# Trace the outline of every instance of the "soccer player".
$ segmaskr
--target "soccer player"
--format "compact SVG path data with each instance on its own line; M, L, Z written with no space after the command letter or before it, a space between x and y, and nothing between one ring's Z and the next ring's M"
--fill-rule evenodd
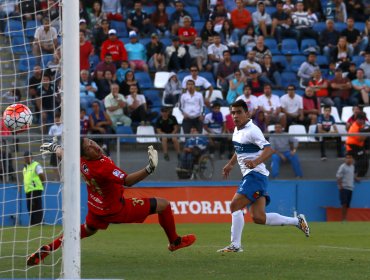
M309 227L305 219L304 215L301 214L294 218L283 216L277 213L265 213L265 207L270 203L270 198L267 192L267 188L269 171L266 168L264 163L273 153L270 143L266 140L260 129L253 123L249 116L247 104L242 100L238 100L231 105L231 114L236 127L234 131L232 140L234 145L235 151L233 156L223 169L223 177L227 178L235 164L239 164L243 177L236 193L233 198L230 206L232 214L231 239L231 244L217 251L220 252L242 252L241 240L242 232L244 225L244 219L242 209L248 206L252 218L255 223L275 226L288 225L292 225L296 226L304 232L307 237L309 237Z
M158 162L158 158L157 151L151 146L148 147L149 164L145 168L130 174L128 174L116 166L110 158L104 155L100 146L92 140L87 138L81 138L81 156L80 167L82 176L87 184L88 194L88 211L85 224L81 224L81 231L80 235L81 239L88 237L94 234L99 230L105 230L112 223L142 223L148 215L158 213L159 223L165 231L169 241L168 250L173 251L192 245L196 239L195 235L191 234L180 237L177 233L173 214L169 202L162 198L124 198L124 187L130 187L139 182L154 172ZM27 259L27 265L31 266L40 264L51 252L56 250L61 246L63 239L62 235L49 244L41 247ZM61 158L64 149L59 145L55 143L44 143L39 150L43 153L55 153Z

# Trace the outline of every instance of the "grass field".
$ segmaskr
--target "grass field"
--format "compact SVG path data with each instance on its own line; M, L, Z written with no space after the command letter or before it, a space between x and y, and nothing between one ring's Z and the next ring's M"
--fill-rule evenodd
M187 224L178 226L178 233L196 233L198 241L191 247L171 253L167 249L167 240L159 225L151 224L113 225L106 231L102 231L95 235L82 241L82 278L158 279L370 279L370 252L369 223L311 223L311 237L307 238L297 229L293 227L271 227L246 224L243 238L244 252L221 254L215 251L229 243L230 224ZM26 273L21 271L14 273L1 273L0 278L25 277L46 278L51 277L51 255L45 261L45 265L31 268ZM22 256L26 251L25 243L19 243L16 247L14 254L19 256L13 260L15 267L21 270L25 268L25 261ZM1 247L1 256L12 255L13 246L3 243ZM0 271L8 270L11 265L11 260L0 258ZM3 232L2 240L9 240L14 233L11 229ZM27 232L17 229L17 238L22 239ZM29 237L36 238L39 231L35 228ZM53 254L54 259L60 258L60 251ZM33 241L35 247L29 250L36 250L36 241Z

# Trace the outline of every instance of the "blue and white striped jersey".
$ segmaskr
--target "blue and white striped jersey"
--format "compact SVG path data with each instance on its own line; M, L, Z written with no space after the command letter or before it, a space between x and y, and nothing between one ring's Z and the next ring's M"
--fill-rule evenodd
M264 163L259 164L256 168L250 169L245 166L245 160L253 160L257 158L261 154L264 147L271 145L265 138L261 130L250 120L243 128L239 130L235 127L232 140L237 156L238 163L240 167L243 177L253 170L267 176L270 174L266 167Z

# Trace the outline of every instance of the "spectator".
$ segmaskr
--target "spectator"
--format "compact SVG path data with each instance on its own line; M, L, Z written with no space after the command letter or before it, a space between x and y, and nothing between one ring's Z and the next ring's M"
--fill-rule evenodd
M213 67L213 73L215 77L217 74L218 69L218 65L222 62L223 62L223 52L229 49L228 48L228 47L222 44L221 43L221 39L219 34L218 34L214 36L214 43L208 46L208 51L207 49L209 63L211 63Z
M259 103L258 98L255 96L250 93L252 93L251 88L247 85L245 85L243 90L243 94L238 97L237 97L235 101L242 100L246 103L248 107L248 111L250 116L250 118L254 118L258 109Z
M197 35L197 32L194 27L191 26L191 17L189 16L185 16L183 19L183 26L178 28L178 35L180 43L186 46L188 46L195 42L194 41Z
M338 62L342 62L351 58L353 54L353 49L351 45L349 44L348 43L346 37L342 36L340 36L337 45L332 49L331 56L331 61Z
M147 13L142 9L142 6L141 1L136 1L134 4L134 8L130 13L127 20L127 27L129 31L134 31L142 36L148 35L154 33L155 29L151 22L151 20Z
M43 18L43 25L37 28L35 32L33 44L33 55L37 57L40 57L40 55L45 54L53 54L58 45L57 34L57 32L55 28L50 26L50 22L49 18Z
M148 66L146 63L147 59L145 46L139 42L138 41L138 36L136 32L134 31L130 31L129 35L130 43L126 44L126 48L130 67L132 71L139 70L143 71L148 72Z
M331 114L331 106L327 105L324 106L323 114L320 114L317 121L317 132L319 133L323 133L329 135L334 133L338 133L337 127L335 123L334 117ZM335 136L333 137L320 137L320 141L321 159L323 161L327 160L325 147L325 143L333 138L336 142L337 152L337 157L342 157L343 155L341 141L341 137Z
M184 5L180 0L176 0L175 3L175 12L171 15L170 20L171 31L172 35L177 35L179 27L183 27L184 25L183 21L185 16L192 16L185 10L184 9Z
M169 20L168 16L166 12L166 7L165 3L161 1L157 3L157 7L155 12L151 15L151 20L158 34L162 36L170 36L169 24Z
M38 116L39 109L37 105L37 100L36 100L38 88L40 85L42 81L42 77L43 73L41 68L39 65L35 65L33 69L33 75L29 78L28 85L28 92L29 98L31 98L32 105L34 106L34 114L33 116L35 121L37 122L39 117Z
M326 22L326 27L320 34L320 38L319 42L318 42L321 48L323 53L328 59L329 62L332 58L332 54L334 50L338 43L340 37L340 33L335 29L334 22L332 19L327 19Z
M55 142L60 145L62 139L61 139L63 131L63 124L61 118L61 114L58 110L55 114L55 123L51 126L49 130L48 135L52 137L54 142ZM55 174L55 178L58 182L60 179L60 163L56 155L56 153L52 153L50 157L50 164L53 168L53 173Z
M272 55L271 52L268 47L264 45L264 37L262 36L258 36L256 43L256 46L255 46L251 49L256 52L255 60L257 63L262 64L264 56L267 55Z
M188 55L186 49L182 46L180 46L179 42L179 38L176 36L172 38L172 45L167 47L165 51L166 55L166 61L168 66L168 70L178 72L179 70L188 68L189 63L188 62Z
M229 104L230 104L234 103L237 98L242 95L243 95L243 91L245 87L246 83L246 78L244 77L242 77L241 72L239 69L235 70L233 77L235 78L229 80L229 88L226 99L228 103ZM248 87L250 91L250 87L248 85Z
M356 120L358 115L362 113L363 113L362 109L363 108L358 105L356 105L352 107L353 114L346 122L346 130L350 130L349 129ZM365 113L365 123L368 123L369 121Z
M92 42L86 41L84 32L79 31L81 32L79 33L80 49L80 70L89 70L90 68L89 56L94 55L94 49L91 43Z
M87 135L89 131L89 118L86 114L86 109L82 108L80 108L80 135Z
M249 78L250 70L253 69L255 69L259 76L262 72L262 69L260 65L256 61L255 63L256 52L252 50L248 52L246 60L242 60L239 65L239 68L244 76L248 78Z
M366 21L366 17L365 8L364 2L361 0L348 0L350 1L346 1L346 7L348 16L354 18L355 21L364 22Z
M357 55L360 51L364 51L366 47L362 41L360 31L354 27L354 20L352 17L348 17L347 21L347 25L346 29L342 30L341 35L342 36L346 37L347 41L350 45L353 51L353 54Z
M182 112L184 117L182 125L185 134L190 133L191 128L194 127L199 131L202 131L203 115L202 116L203 111L204 103L203 95L196 91L196 85L194 80L188 79L186 82L186 92L181 95L180 100L180 109Z
M5 103L5 104L9 103L10 104L18 103L22 98L20 90L17 88L10 88L9 90L0 94L3 104Z
M57 31L61 29L60 23L61 25L59 11L61 7L60 6L62 5L55 0L49 0L48 3L48 7L44 12L47 17L49 14L52 22L52 25L56 27ZM85 19L85 24L86 22L90 26L90 22L89 15L85 6L85 4L86 4L84 0L79 0L79 18L81 19Z
M257 72L256 69L252 68L250 69L249 70L249 78L247 81L248 86L251 88L252 94L253 95L257 96L257 97L263 94L264 88L265 83L264 82L260 77Z
M34 19L40 20L41 17L40 12L41 8L40 7L40 3L32 0L24 0L26 1L22 1L19 5L20 13L20 15L23 15L23 19L24 21L31 20L36 20Z
M200 71L203 71L203 67L207 67L208 57L207 48L203 45L202 38L200 37L196 37L193 44L189 46L189 54L192 60L192 64L197 66Z
M317 123L317 119L321 112L320 103L315 95L315 94L314 90L310 87L306 87L305 92L303 96L303 106L304 122L306 125L312 125Z
M261 110L257 110L257 111L253 120L253 123L260 128L260 129L264 134L267 130L267 125L268 127L267 119L265 113Z
M209 38L213 38L216 34L218 34L214 29L213 21L211 20L207 20L204 24L203 28L201 30L200 35L202 39L205 43L206 46L208 46Z
M296 29L299 31L298 34L299 38L298 39L300 42L302 39L307 37L312 38L318 41L318 34L312 28L313 24L317 22L318 22L318 20L317 16L310 11L311 10L304 11L304 6L302 2L297 2L296 5L296 11L292 13L292 19Z
M258 1L257 6L257 10L252 14L253 24L259 34L265 36L265 37L271 34L271 28L272 20L270 14L267 13L265 9L265 3L262 1Z
M304 119L303 108L303 101L302 97L296 94L294 85L289 85L287 88L287 94L284 94L280 99L281 107L281 111L286 114L287 123L287 127L294 123L303 123Z
M278 42L281 37L281 32L286 29L287 25L287 19L289 18L289 14L287 13L283 10L283 6L284 2L280 0L276 1L276 10L275 12L271 14L272 21L271 26L271 37L275 37Z
M226 45L229 49L232 54L237 54L239 51L239 39L233 31L234 31L234 26L233 28L232 23L229 19L225 19L223 23L222 28L220 32L221 40L222 44Z
M120 62L124 60L128 60L128 57L126 49L124 45L117 37L116 30L114 29L110 29L108 33L109 34L109 38L105 41L103 43L101 48L101 52L100 56L102 61L104 59L106 54L109 53L112 55L112 61L119 65Z
M216 74L217 79L217 83L219 87L220 87L225 97L229 89L229 85L230 81L234 78L234 75L235 71L239 70L238 68L238 64L231 59L231 54L229 50L225 50L223 53L223 61L218 65L217 76Z
M370 19L367 19L365 22L365 26L363 31L361 35L363 42L364 45L367 46L366 49L366 51L370 51L369 49L369 45L370 29Z
M209 16L209 18L214 24L214 31L220 33L222 29L224 26L225 21L229 21L228 27L229 26L230 28L230 23L231 23L228 18L228 13L223 4L219 2L219 4L216 4L215 8L211 12Z
M132 70L129 65L129 62L125 60L124 59L121 63L121 67L117 70L116 75L116 79L119 84L121 84L125 79L126 74L128 71L132 71Z
M266 54L263 58L263 60L261 64L262 72L261 78L264 82L269 84L274 88L282 88L281 76L275 63L272 62L272 56L268 54Z
M345 160L339 167L336 173L337 182L339 193L340 203L342 207L342 221L346 221L347 217L347 212L350 207L351 202L352 198L353 188L354 190L355 173L354 160L352 154L347 153Z
M365 55L365 61L358 67L362 69L363 69L364 73L365 80L366 79L370 79L370 52L366 52Z
M125 97L121 94L119 92L119 88L118 84L114 83L112 84L111 85L111 91L104 99L104 105L106 109L106 111L110 118L112 122L112 126L114 130L116 130L118 125L130 126L132 122L130 118L125 115L125 110L127 107L127 101Z
M138 87L134 84L133 83L130 87L130 95L127 96L127 104L131 119L134 122L139 122L141 126L142 125L150 124L151 121L157 116L157 112L150 112L148 109L146 100L144 95L143 94L139 94L138 89Z
M104 13L103 14L102 9L100 1L94 1L91 12L89 13L90 25L89 24L90 29L98 29L101 25L103 19L106 19L106 17Z
M43 216L42 195L44 188L43 184L46 180L44 172L42 166L36 161L32 161L32 155L28 150L24 154L25 165L23 169L23 176L24 190L26 195L27 207L30 217L29 224L32 225L43 224Z
M130 96L130 89L131 85L136 85L138 89L138 92L140 92L140 86L138 82L135 78L134 72L130 70L128 71L127 71L125 75L125 79L119 84L120 86L120 90L119 92L123 94L123 95L127 97L129 94Z
M357 68L355 63L351 62L348 65L348 72L347 77L351 82L356 79L357 79ZM342 64L338 66L338 67L342 69L344 73L344 69L346 69L346 67L342 67L343 63Z
M250 13L246 8L245 10L244 4L242 0L237 0L235 1L236 5L236 9L235 9L230 13L231 19L232 22L235 29L234 28L234 32L238 38L240 36L248 26L252 24L252 18Z
M178 134L179 132L179 126L177 120L170 112L171 112L170 108L162 107L161 110L161 115L157 120L155 125L157 134L163 135L168 134ZM164 159L169 162L170 158L168 152L168 144L169 140L171 140L174 146L175 150L177 154L177 158L180 159L180 145L178 139L178 137L174 136L170 138L165 136L164 135L161 139L162 148L164 155Z
M347 106L348 105L353 106L358 104L358 100L351 95L351 91L352 87L351 82L347 77L343 77L341 68L337 68L335 71L335 75L334 79L330 82L331 94L331 98L334 102L335 106L338 110L339 114L341 114L343 106Z
M335 3L335 21L338 22L346 22L347 20L347 13L346 6L343 0L337 0L333 3Z
M119 0L102 0L102 11L105 15L108 20L122 21L123 19L120 2Z
M274 94L272 94L271 87L270 85L266 84L264 86L264 93L258 97L259 104L259 108L258 109L264 113L266 121L266 125L272 124L279 123L281 124L283 128L286 128L286 115L281 110L281 105L280 100L278 96Z
M330 106L334 106L334 102L333 101L329 96L329 89L328 91L329 86L329 82L323 78L320 69L315 69L312 75L312 79L310 80L308 84L314 91L316 95L319 99L319 102Z
M109 39L109 24L108 20L104 19L103 19L100 26L96 28L96 29L94 33L94 40L96 52L98 54L100 53L103 42L104 42Z
M274 134L269 139L272 148L274 153L271 158L271 172L272 178L278 178L279 174L281 162L289 161L291 164L296 178L298 179L302 178L303 174L301 168L300 161L298 155L297 156L298 140L294 137L287 137L281 136L283 133L283 127L279 124L275 124L275 130ZM273 136L277 134L279 136Z
M311 79L312 79L314 71L317 69L319 69L319 65L316 62L316 53L311 52L308 56L307 59L307 61L303 62L299 68L297 75L300 77L300 85L304 87L306 87Z
M364 76L364 71L360 68L358 68L356 73L357 79L356 79L352 81L352 85L354 92L354 93L353 97L358 98L358 96L360 96L362 100L362 101L366 106L369 105L370 84L370 79L365 79Z
M79 21L79 27L80 31L84 32L85 38L86 40L91 42L92 41L94 40L94 36L92 30L88 28L87 23L87 21L83 18L82 17Z
M87 70L82 70L80 73L80 106L85 109L91 107L93 101L95 101L96 95L95 95L98 89L96 83L90 78L89 73Z
M104 73L107 71L109 71L113 74L111 75L115 75L116 71L116 67L114 63L113 64L112 54L110 53L106 53L103 61L99 62L95 69L95 73L94 74L95 80L100 80L104 78Z
M290 15L294 12L296 11L296 9L294 5L292 0L285 0L284 2L286 3L283 5L283 9L286 13Z
M211 112L205 115L203 123L203 129L209 134L214 134L221 135L225 133L226 131L225 119L223 115L220 110L221 105L217 102L213 102L211 106ZM224 154L226 147L226 138L222 137L218 137L210 136L209 139L209 146L210 156L214 158L215 147L216 143L214 142L219 142L219 153L220 159L224 159Z
M166 83L163 94L164 96L164 103L168 105L176 106L176 104L178 104L182 91L181 83L180 82L175 72L171 72L169 76L168 82Z
M240 44L243 49L244 47L245 52L247 53L251 51L256 45L256 42L258 37L255 33L253 26L248 26L245 31L245 32L241 37L241 42Z
M151 40L146 46L146 54L148 61L148 66L156 71L162 71L166 68L165 61L165 53L164 55L165 48L163 44L159 39L157 34L153 33L151 36Z
M112 133L112 129L111 128L112 122L108 114L102 109L100 104L98 101L94 101L92 105L92 112L89 116L89 120L90 128L92 134L108 134ZM109 153L109 139L105 138L97 138L96 141L102 148L108 155Z

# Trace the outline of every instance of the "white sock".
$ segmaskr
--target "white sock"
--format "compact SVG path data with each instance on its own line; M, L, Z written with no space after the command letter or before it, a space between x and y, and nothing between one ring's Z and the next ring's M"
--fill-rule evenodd
M239 247L241 246L241 241L242 233L244 225L244 216L242 210L239 210L232 213L232 217L231 234L231 242L234 246Z
M298 225L298 218L294 217L291 217L283 216L277 213L266 213L266 225L276 226L291 225Z

